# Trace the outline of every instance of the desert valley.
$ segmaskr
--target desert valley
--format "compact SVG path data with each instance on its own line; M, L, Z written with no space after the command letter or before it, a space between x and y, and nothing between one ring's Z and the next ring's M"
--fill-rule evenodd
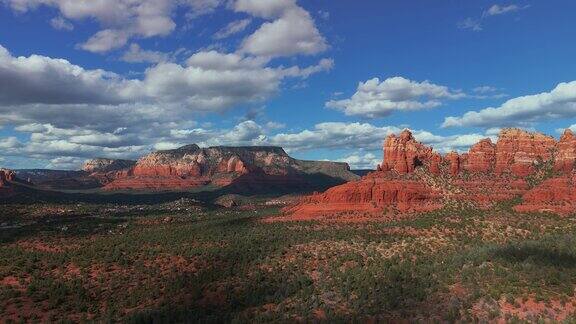
M576 157L576 136L567 129L559 139L517 129L503 129L494 144L489 138L478 142L466 153L441 155L415 139L409 129L386 137L383 146L383 160L373 172L351 172L347 164L294 160L279 147L222 147L200 148L193 144L174 150L153 152L136 161L100 159L88 160L81 171L32 170L0 170L2 205L1 288L3 318L18 321L177 321L318 321L329 320L418 321L573 320L576 303L572 283L575 277L576 244L568 234L575 229L574 177Z
M299 0L0 0L0 323L576 323L576 21L576 1L494 0L458 1L373 0L357 1Z

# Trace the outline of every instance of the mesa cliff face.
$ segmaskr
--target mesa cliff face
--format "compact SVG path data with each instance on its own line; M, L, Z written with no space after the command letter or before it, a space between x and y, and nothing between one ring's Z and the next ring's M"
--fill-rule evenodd
M558 142L551 137L518 129L505 129L500 132L496 144L489 139L485 139L470 147L467 153L460 154L452 152L443 156L415 140L410 131L405 130L399 136L391 135L384 140L384 159L378 170L357 181L347 183L324 192L307 197L300 203L285 209L287 213L313 216L344 213L381 213L390 206L402 212L429 210L439 208L450 203L469 203L481 208L492 206L496 202L524 196L524 203L516 208L520 211L530 211L549 210L557 212L576 211L576 203L571 203L576 197L573 174L576 158L576 137L568 129Z
M154 152L138 160L134 166L127 170L122 170L120 174L116 174L114 179L105 185L106 190L174 190L194 188L209 185L218 187L233 186L244 188L263 189L267 186L285 187L295 189L305 189L316 185L315 181L322 178L338 179L339 183L359 178L350 172L347 164L343 163L304 161L293 159L281 147L217 147L201 148L194 144L176 149Z

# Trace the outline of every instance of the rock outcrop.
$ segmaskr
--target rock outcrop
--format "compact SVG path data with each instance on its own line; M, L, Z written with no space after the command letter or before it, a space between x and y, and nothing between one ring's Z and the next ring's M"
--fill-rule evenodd
M402 212L429 210L441 207L449 203L459 204L466 203L482 208L490 207L496 202L524 196L524 203L516 208L520 211L549 210L559 212L576 211L576 191L573 172L576 158L576 137L568 129L558 143L553 137L517 129L503 129L495 144L489 139L485 139L472 146L466 154L451 152L443 157L428 147L416 141L409 130L405 130L399 136L391 135L384 140L384 159L376 171L356 181L332 188L325 192L307 197L297 204L285 209L288 214L314 216L357 212L378 214L390 207ZM547 180L560 174L565 176Z
M9 183L15 181L16 177L16 175L14 171L6 169L0 169L0 187L5 187L9 185Z
M566 173L571 172L574 170L575 163L576 159L576 137L570 129L566 129L556 146L555 159L554 166L554 170Z
M567 214L576 212L576 176L571 175L562 176L546 180L534 188L530 190L523 196L522 203L514 207L515 210L521 212L549 212L561 214Z
M429 166L434 155L431 148L423 145L415 140L412 134L409 130L404 130L399 136L391 135L387 137L384 143L384 157L383 162L380 166L381 171L388 171L393 170L399 173L404 174L414 172L415 168L419 166L425 165Z
M526 131L518 129L505 129L500 132L498 141L496 145L496 152L495 173L498 175L505 173L510 173L521 177L526 176L534 172L537 165L541 163L552 159L556 143L555 138L538 133L530 133Z
M441 197L442 192L420 181L389 178L375 172L364 177L360 180L351 182L331 188L324 193L320 193L307 197L302 201L294 206L288 207L284 211L297 217L310 218L319 217L327 215L346 214L361 216L368 214L380 214L388 207L392 206L401 212L433 210L442 207Z
M475 173L478 172L483 173L490 172L494 169L495 165L496 157L496 145L492 143L491 139L487 138L488 139L484 139L470 147L469 152L463 156L464 164L464 170Z
M155 152L143 157L130 169L117 177L104 187L108 190L179 190L207 186L221 187L228 186L239 190L249 188L253 190L264 189L268 186L281 189L283 185L288 188L306 190L306 188L314 188L324 180L333 185L360 178L349 171L348 165L344 163L305 161L293 159L280 147L217 147L201 148L194 144L175 149Z

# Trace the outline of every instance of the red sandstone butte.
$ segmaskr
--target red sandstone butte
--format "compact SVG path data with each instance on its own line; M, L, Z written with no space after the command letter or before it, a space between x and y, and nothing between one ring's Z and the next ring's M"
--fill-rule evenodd
M412 134L409 130L404 130L398 137L393 134L387 137L384 143L385 158L381 166L381 171L388 171L393 170L401 174L412 173L418 165L429 164L434 155L431 148L423 145L415 140Z
M472 146L468 152L460 155L454 151L442 157L430 148L416 141L409 130L405 130L399 136L391 135L386 138L383 145L384 159L376 171L359 180L332 188L325 192L307 197L297 204L283 210L297 219L306 219L310 217L335 215L345 213L380 214L390 206L402 212L429 210L441 207L448 202L469 202L480 208L490 207L496 202L523 196L524 203L516 208L520 211L530 211L549 210L562 213L576 210L576 192L573 182L575 178L573 172L576 159L576 138L570 130L565 131L558 143L551 137L518 129L502 129L495 144L489 139L484 139ZM541 182L554 173L565 174L561 177Z

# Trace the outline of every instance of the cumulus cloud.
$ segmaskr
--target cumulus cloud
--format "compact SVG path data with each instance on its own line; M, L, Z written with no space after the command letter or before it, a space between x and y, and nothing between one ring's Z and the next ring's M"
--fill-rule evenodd
M327 107L343 111L347 115L360 116L368 118L374 118L386 116L394 111L401 110L417 110L437 107L442 104L441 99L458 99L466 96L461 91L451 90L448 87L435 84L428 81L418 82L401 77L393 77L380 82L379 78L375 78L364 82L360 82L354 95L350 99L336 100L332 100L326 103Z
M289 77L308 77L310 74L330 70L333 61L321 60L318 65L307 67L272 68L267 66L268 60L236 54L226 54L213 51L196 53L189 58L185 66L167 62L161 63L146 70L143 79L127 79L113 73L101 70L86 70L65 60L36 55L28 57L14 57L4 48L0 46L0 105L51 104L86 104L117 105L137 102L150 103L175 104L187 109L198 111L218 111L239 104L265 100L277 91L282 80Z
M443 127L490 127L513 126L523 126L546 120L568 118L576 117L576 81L558 84L552 91L538 94L519 97L511 99L507 101L499 107L490 107L477 111L470 111L459 117L448 117L444 119Z
M57 158L51 159L47 165L46 164L46 168L50 169L63 170L80 170L85 161L86 160L82 158L68 157L59 157Z
M249 26L253 19L247 18L246 19L242 19L234 21L231 22L214 34L213 37L215 39L224 39L229 37L235 34L239 33L243 31Z
M198 114L223 111L235 107L258 104L280 91L282 82L289 78L307 78L310 74L329 70L334 62L330 60L320 60L318 64L307 67L269 66L269 59L234 53L228 54L215 51L198 52L190 56L185 64L162 62L147 69L140 79L131 79L103 70L88 70L64 60L35 55L27 57L16 57L0 46L0 124L13 126L15 131L30 136L22 147L8 153L15 155L50 159L63 156L82 157L100 156L126 158L138 157L158 144L201 142L212 145L237 144L249 145L262 141L265 132L272 128L255 124L247 121L229 130L197 130L193 121ZM2 145L7 146L9 141L3 141Z
M156 51L146 50L142 49L137 43L133 43L126 52L122 55L121 60L125 62L132 63L156 63L165 62L169 60L169 55L165 53Z
M280 133L273 136L269 136L267 142L273 145L281 146L291 151L304 151L318 149L364 150L381 151L383 142L386 137L391 134L398 134L404 129L396 126L376 126L369 123L361 123L327 122L325 123L316 124L314 128L292 133ZM448 152L454 150L460 151L466 149L481 139L486 138L486 134L465 134L445 136L436 135L427 131L421 130L412 130L416 139L424 143L432 146L440 152Z
M266 19L271 21L263 23L253 34L244 39L241 49L242 52L249 53L254 55L275 57L282 56L289 56L299 54L307 55L316 54L325 51L328 47L326 40L321 34L317 28L311 15L305 10L297 4L295 0L280 0L276 1L260 0L237 0L234 4L234 10L247 13L255 17Z
M378 157L372 153L367 153L363 154L359 153L355 153L342 158L336 160L336 162L343 162L348 163L351 169L356 170L376 169L377 165L382 162L382 157Z
M16 57L11 55L8 50L0 45L0 104L22 104L35 103L58 104L89 103L101 103L106 104L119 103L126 100L126 96L118 89L128 89L130 81L123 80L116 74L101 70L86 70L63 59L55 59L38 55L32 55L28 57Z
M0 138L0 149L11 149L16 148L21 146L23 144L15 137L9 137L5 138Z
M103 28L79 46L84 49L92 52L103 53L124 46L130 38L138 37L145 38L168 35L175 29L176 25L172 18L173 10L178 7L188 8L190 17L208 13L212 11L221 4L222 0L143 0L139 1L127 0L107 0L89 1L67 0L3 0L9 7L18 12L24 13L42 6L46 6L56 8L62 17L69 20L78 21L86 19L95 19ZM63 25L56 23L59 27Z

